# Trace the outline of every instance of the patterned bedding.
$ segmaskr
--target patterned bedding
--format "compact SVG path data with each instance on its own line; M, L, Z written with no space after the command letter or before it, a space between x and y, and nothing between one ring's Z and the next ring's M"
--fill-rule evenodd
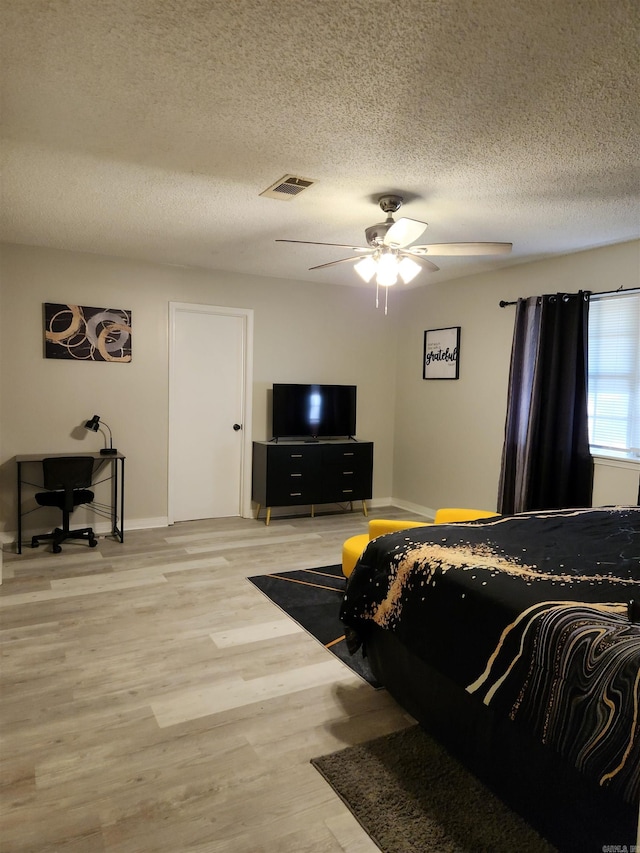
M410 651L442 672L488 706L526 728L588 776L632 804L640 800L640 507L612 507L527 513L462 523L413 528L379 537L371 542L350 577L341 613L352 649L366 640L367 626L372 622L394 633Z

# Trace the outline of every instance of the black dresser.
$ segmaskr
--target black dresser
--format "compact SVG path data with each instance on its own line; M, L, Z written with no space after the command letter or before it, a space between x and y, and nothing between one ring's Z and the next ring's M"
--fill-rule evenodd
M349 503L351 510L353 500L363 501L363 513L367 515L366 500L372 497L373 442L339 441L298 442L280 441L276 442L253 442L252 500L258 504L258 516L262 507L266 508L266 525L270 522L271 508L285 506L311 506L312 516L315 504L338 503Z

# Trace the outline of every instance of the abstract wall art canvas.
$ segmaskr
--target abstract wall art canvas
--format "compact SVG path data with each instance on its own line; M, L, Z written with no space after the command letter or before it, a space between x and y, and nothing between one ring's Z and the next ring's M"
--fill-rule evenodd
M130 363L132 355L132 314L131 310L87 307L69 304L44 303L45 350L45 358L122 363Z

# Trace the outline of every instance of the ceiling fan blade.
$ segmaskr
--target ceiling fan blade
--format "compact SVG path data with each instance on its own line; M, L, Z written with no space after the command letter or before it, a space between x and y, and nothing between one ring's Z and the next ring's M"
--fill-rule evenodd
M427 227L427 223L411 219L405 217L401 217L391 225L384 238L383 243L388 246L398 248L403 248L409 245L420 237Z
M334 261L329 262L311 267L309 270L312 270L326 268L338 264L349 262L357 261L361 260L361 257L356 256L354 257L346 258Z
M405 250L403 254L420 263L430 271L435 272L441 269L434 263L426 258L422 255L418 253L414 254L413 251L413 246L411 250Z
M494 242L466 242L464 243L451 243L431 244L416 246L411 246L411 252L417 255L459 256L509 254L512 248L512 243Z
M348 244L339 244L333 243L297 240L281 239L276 239L275 242L282 242L303 244L310 245L333 246L331 247L347 248L356 251L370 251L370 247L353 246Z

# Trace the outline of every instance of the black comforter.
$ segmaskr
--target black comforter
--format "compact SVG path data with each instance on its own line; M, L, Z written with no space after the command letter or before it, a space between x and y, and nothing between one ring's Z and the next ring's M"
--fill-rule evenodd
M618 507L528 513L454 524L414 528L380 537L370 543L351 576L341 612L353 648L365 640L370 622L395 633L408 649L498 712L509 716L589 776L633 804L640 795L640 507Z

